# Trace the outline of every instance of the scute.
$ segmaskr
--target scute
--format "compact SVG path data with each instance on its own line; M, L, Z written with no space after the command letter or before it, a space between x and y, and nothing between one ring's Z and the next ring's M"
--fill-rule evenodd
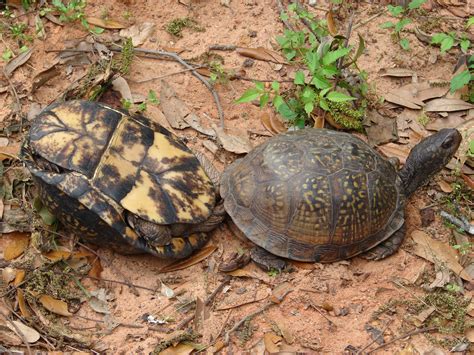
M224 172L221 183L221 194L224 199L226 210L234 222L250 240L273 254L297 260L329 262L343 259L362 253L386 239L403 224L401 183L394 168L363 141L349 134L322 129L306 129L275 136L256 148L246 157L228 167Z

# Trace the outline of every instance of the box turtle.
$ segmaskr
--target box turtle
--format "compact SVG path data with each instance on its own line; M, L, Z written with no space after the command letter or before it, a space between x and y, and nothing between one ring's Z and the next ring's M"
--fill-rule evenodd
M123 253L134 253L147 252L163 258L184 258L207 242L207 233L216 227L224 217L223 204L216 204L217 188L211 179L218 182L218 174L201 154L194 154L176 137L164 128L140 115L132 115L95 102L83 101L71 101L49 106L35 118L22 150L24 159L38 188L40 197L45 206L65 225L82 238L97 245L111 247Z
M404 167L398 173L394 165L361 140L350 134L324 129L305 129L274 136L242 158L231 164L223 173L220 190L226 210L236 225L252 242L274 255L299 261L314 262L331 262L349 258L364 252L367 258L380 259L392 254L398 249L404 237L404 209L406 198L431 177L442 169L453 156L461 142L461 136L456 129L444 129L424 139L412 149Z

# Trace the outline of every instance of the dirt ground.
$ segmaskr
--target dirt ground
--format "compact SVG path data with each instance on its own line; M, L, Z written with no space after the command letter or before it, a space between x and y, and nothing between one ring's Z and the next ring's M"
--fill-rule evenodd
M416 327L411 319L418 314L395 302L411 300L415 303L426 295L426 285L434 281L437 270L432 263L413 253L414 242L410 237L415 230L424 230L433 239L446 243L452 240L452 232L439 217L443 195L438 181L452 181L451 172L446 169L426 187L422 188L407 203L407 237L396 255L377 262L357 258L330 264L310 264L294 263L292 271L271 275L250 264L232 277L218 270L218 265L232 254L250 245L236 236L226 223L213 232L209 244L216 247L215 252L203 260L182 270L164 273L159 270L168 263L148 255L124 256L103 248L96 250L102 261L101 281L86 278L80 282L87 291L106 289L109 314L105 316L84 303L71 317L59 317L54 321L69 327L89 341L89 348L68 340L50 347L44 339L39 344L30 344L31 350L92 351L108 353L149 353L163 340L176 335L181 321L197 314L201 321L191 320L183 329L190 327L201 336L187 343L176 341L173 353L188 353L193 349L231 353L296 352L337 354L344 353L366 353L381 345L372 336L380 331L384 342L395 341L374 352L378 354L445 354L450 349L431 341L426 330L408 337L400 336L425 327L422 322ZM278 49L274 36L282 34L285 25L280 21L277 2L268 0L220 1L197 0L181 1L106 0L87 2L86 16L108 17L129 25L151 22L157 27L139 48L176 51L185 59L198 58L212 45L234 45L240 47ZM411 46L411 51L403 51L379 25L391 19L387 12L373 18L386 7L386 2L354 2L354 24L362 24L352 33L350 43L357 43L357 33L366 40L366 48L357 65L367 71L369 82L381 96L413 79L380 76L380 70L388 68L405 68L414 71L420 81L436 79L449 80L459 55L458 51L440 56L439 48L419 42L412 33L407 33ZM88 65L63 66L60 73L35 91L31 91L35 75L50 67L59 54L51 51L74 47L90 35L77 22L61 26L45 20L46 40L35 39L30 47L35 48L27 63L15 70L10 79L20 97L23 113L33 112L31 106L44 107L87 71ZM146 96L150 90L161 93L161 78L141 83L146 79L163 77L184 103L196 113L205 129L219 124L218 112L210 91L197 79L175 62L135 56L126 79L133 94ZM235 100L253 83L241 79L215 85L223 109L226 127L248 138L254 147L270 135L261 122L262 111L254 104L236 104ZM239 156L221 149L218 142L190 128L182 130L171 128L158 105L148 105L146 115L186 140L191 147L206 154L220 171ZM271 63L257 60L244 68L246 58L233 51L213 51L223 57L225 69L245 70L245 76L257 80L286 80L289 76ZM11 115L14 99L7 89L0 93L0 125L4 129L17 122ZM171 20L185 17L193 19L203 30L184 29L181 38L169 34L164 28ZM447 18L443 28L461 28L466 21L433 2L432 15ZM229 334L229 343L225 344L226 333L240 320L265 306L269 301L270 306ZM421 209L434 210L434 221L422 226ZM323 18L329 5L323 1L309 11ZM288 292L278 304L273 302L277 286L286 288ZM463 341L465 334L438 334L436 338ZM348 24L348 15L336 13L337 24L344 30ZM8 146L18 145L25 131L10 135ZM473 296L472 283L467 283L462 295L468 300ZM221 285L225 284L207 306L202 303ZM411 130L405 142L409 146L417 141ZM29 25L34 23L34 17L27 13L22 19ZM116 35L119 30L107 30L98 38ZM197 300L197 308L182 306L189 300ZM172 289L175 297L168 298L163 284ZM373 314L382 308L389 310L377 317ZM6 348L27 350L22 344ZM403 114L414 117L418 114L404 110ZM16 301L10 297L10 304L16 307ZM472 317L466 314L466 321L472 323ZM469 11L467 4L458 8ZM209 150L210 146L218 148L216 152ZM138 286L134 290L126 283ZM23 123L27 128L28 117ZM461 352L470 352L466 347Z

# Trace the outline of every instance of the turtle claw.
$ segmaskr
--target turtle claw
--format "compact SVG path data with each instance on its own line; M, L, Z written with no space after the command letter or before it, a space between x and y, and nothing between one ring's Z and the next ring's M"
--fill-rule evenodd
M287 262L283 259L271 253L260 247L256 246L250 250L250 257L256 264L258 266L265 271L277 270L280 272L287 267Z
M387 239L366 252L360 255L363 259L370 260L380 260L385 258L395 253L399 248L404 238L406 230L404 223L401 228L395 232L392 236Z

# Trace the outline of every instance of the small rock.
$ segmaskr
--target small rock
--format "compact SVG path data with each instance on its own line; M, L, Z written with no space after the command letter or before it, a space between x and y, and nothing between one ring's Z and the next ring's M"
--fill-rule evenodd
M236 294L241 295L247 292L247 289L245 287L242 287L238 288L235 292Z
M345 316L349 314L350 312L348 308L347 307L343 307L341 308L337 307L336 309L335 307L334 314L337 316Z
M254 65L255 61L252 59L249 58L245 59L243 63L243 67L252 67Z
M430 225L435 219L435 214L434 209L430 208L425 208L427 209L422 209L420 212L422 227L426 227Z
M248 34L250 38L254 38L257 37L257 31L251 30Z

